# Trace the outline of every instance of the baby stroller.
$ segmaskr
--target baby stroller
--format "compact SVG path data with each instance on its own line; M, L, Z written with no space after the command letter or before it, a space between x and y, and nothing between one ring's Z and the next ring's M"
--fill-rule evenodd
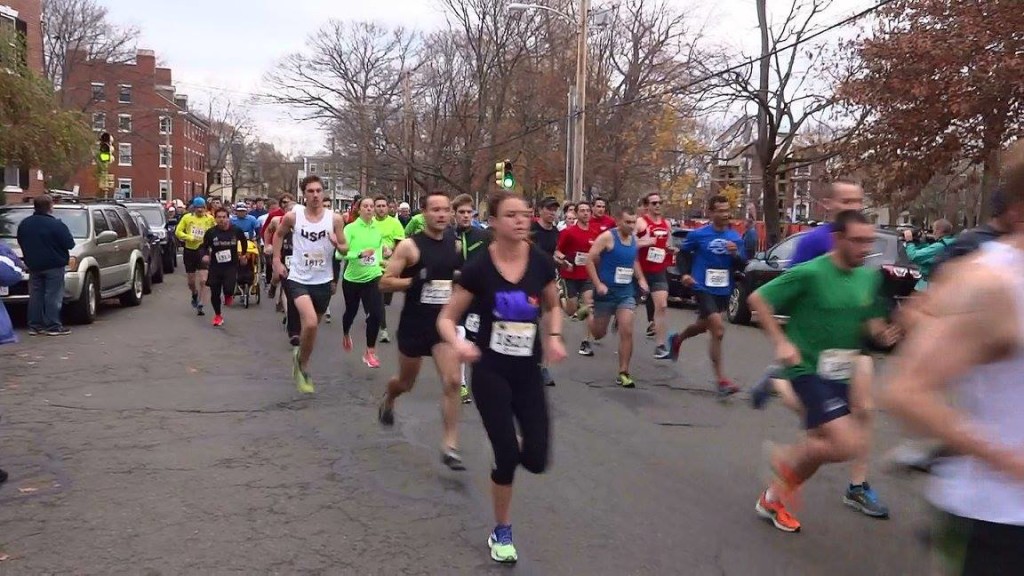
M248 255L244 262L240 258L237 278L236 297L244 308L249 308L251 302L259 305L261 301L262 289L262 276L260 272L261 260L257 246L254 241L249 241L244 251L240 249L238 253Z

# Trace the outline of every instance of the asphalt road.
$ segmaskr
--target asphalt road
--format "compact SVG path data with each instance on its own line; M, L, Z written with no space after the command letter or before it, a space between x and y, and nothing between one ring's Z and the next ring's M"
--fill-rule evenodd
M848 468L828 466L804 489L803 533L784 535L756 517L752 508L763 485L762 441L793 439L799 432L798 419L776 403L763 413L749 409L745 395L723 404L713 398L705 338L687 342L679 365L649 360L654 344L639 337L634 372L639 388L625 391L614 386L615 344L604 342L593 359L575 355L581 324L566 323L571 358L552 369L558 385L549 391L554 423L553 464L546 475L518 474L513 509L515 537L521 560L514 569L492 563L484 544L492 522L488 492L491 454L475 408L463 412L463 451L469 471L451 472L439 465L439 383L429 363L415 392L400 401L394 430L382 430L375 421L375 405L394 364L395 344L380 345L383 368L374 371L359 363L362 314L353 331L358 349L350 355L340 350L342 299L335 298L335 323L323 326L311 371L320 386L316 397L298 397L290 378L289 350L282 327L267 300L256 310L229 309L222 330L192 315L180 269L135 308L107 307L93 326L77 327L69 337L24 337L22 344L0 348L0 463L12 476L0 490L0 574L310 574L737 575L900 575L925 573L925 553L917 534L927 524L918 481L878 470L871 480L894 511L891 521L869 520L841 504ZM770 347L754 328L730 327L725 338L729 374L745 386L753 381L770 359ZM877 434L876 459L900 437L883 413ZM672 323L679 327L695 317L690 310L673 310ZM396 327L400 297L388 314Z

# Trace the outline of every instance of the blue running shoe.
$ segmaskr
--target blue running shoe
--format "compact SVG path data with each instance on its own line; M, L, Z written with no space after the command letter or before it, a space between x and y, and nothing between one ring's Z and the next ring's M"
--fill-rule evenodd
M772 379L776 377L779 370L779 366L771 365L763 374L750 390L752 407L758 410L763 409L771 398L773 390Z
M843 499L844 503L866 515L875 518L885 519L889 517L889 511L888 507L881 503L876 492L870 486L867 482L857 486L851 485L846 492Z
M489 536L488 541L491 557L494 561L502 563L513 563L517 562L517 552L513 543L511 525L497 525Z

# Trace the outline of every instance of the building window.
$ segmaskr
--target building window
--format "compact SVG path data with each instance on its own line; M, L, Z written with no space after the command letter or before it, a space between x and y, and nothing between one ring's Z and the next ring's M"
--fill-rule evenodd
M92 127L94 131L101 131L105 130L105 113L101 112L97 112L92 114Z
M118 181L117 195L122 198L132 198L132 178L119 178Z
M172 184L172 183L167 180L159 180L159 195L161 200L168 200Z
M132 116L129 114L118 114L118 130L121 132L131 132L132 128Z
M172 122L170 116L161 116L159 122L159 126L160 134L170 134L172 130Z
M318 169L317 164L310 164L309 167L309 173L312 174L316 174Z
M118 144L118 166L132 166L132 144L128 143Z
M211 183L218 185L222 185L223 183L223 177L222 172L218 171L213 173L213 182Z
M169 146L163 145L159 145L159 167L164 168L171 166L171 150Z
M119 92L118 103L132 103L132 86L127 84L123 84L119 86Z
M91 83L91 91L92 101L97 102L101 102L105 101L105 85L102 83Z

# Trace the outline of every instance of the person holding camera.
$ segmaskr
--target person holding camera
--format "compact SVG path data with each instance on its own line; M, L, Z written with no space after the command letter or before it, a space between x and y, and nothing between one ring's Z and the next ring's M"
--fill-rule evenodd
M932 225L933 237L923 237L923 242L916 242L912 230L903 231L906 251L911 262L920 266L921 278L916 287L917 291L922 292L926 289L934 267L938 260L955 241L952 223L945 219L938 219Z

